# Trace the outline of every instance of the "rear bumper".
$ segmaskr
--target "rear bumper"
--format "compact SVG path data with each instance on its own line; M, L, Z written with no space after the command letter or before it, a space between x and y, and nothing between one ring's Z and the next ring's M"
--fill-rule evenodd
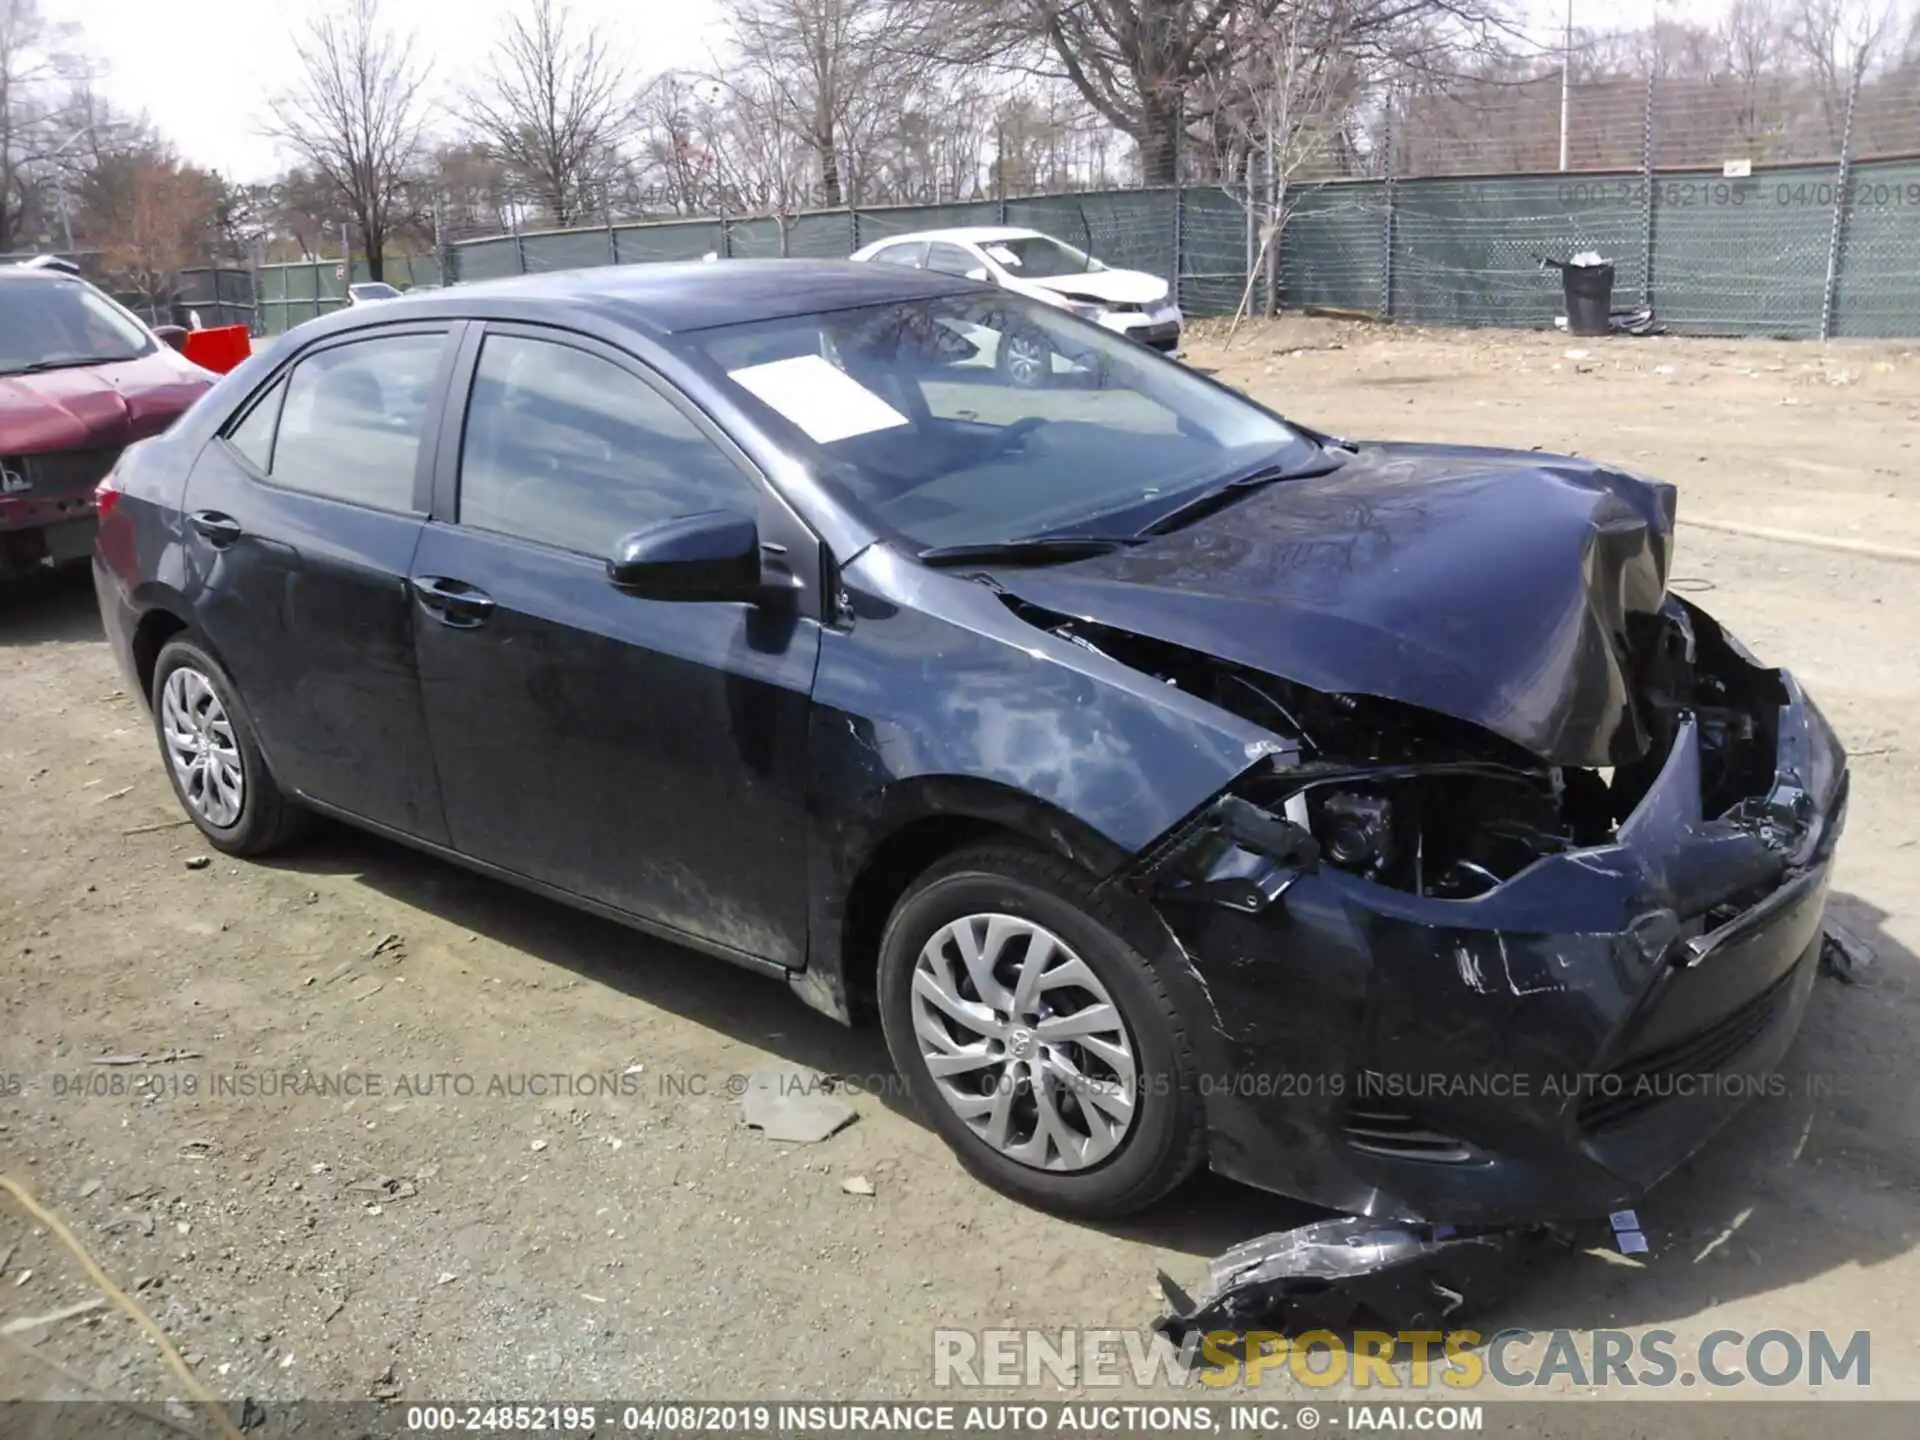
M76 505L62 518L0 528L0 578L30 573L50 564L61 565L85 559L91 550L96 524L89 505Z
M146 698L141 689L132 641L138 628L139 614L125 588L111 569L96 551L91 566L94 589L104 631L111 651L130 693L139 694L144 702Z
M1690 725L1614 845L1552 856L1471 901L1442 901L1385 888L1329 868L1299 878L1260 913L1165 902L1163 912L1187 955L1192 1026L1206 1071L1214 1168L1246 1182L1351 1213L1439 1223L1496 1224L1600 1215L1629 1204L1684 1161L1753 1096L1785 1092L1776 1068L1797 1032L1814 984L1831 863L1846 811L1846 758L1819 713L1788 680L1789 703L1779 710L1778 771L1768 807L1778 827L1701 819L1698 739Z

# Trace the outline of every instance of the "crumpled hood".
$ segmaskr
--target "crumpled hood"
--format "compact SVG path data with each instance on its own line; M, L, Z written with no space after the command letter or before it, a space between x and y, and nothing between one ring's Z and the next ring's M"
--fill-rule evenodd
M1651 743L1632 705L1626 617L1658 611L1666 594L1676 490L1574 458L1461 447L1372 444L1327 476L1274 484L1185 529L1133 548L1070 565L995 570L993 578L1006 592L1053 611L1172 643L1326 692L1376 695L1459 718L1512 740L1548 763L1602 767L1632 760Z
M163 431L210 387L214 377L165 347L153 353L130 361L20 375L0 375L0 454L13 455L75 449L120 448Z
M1112 303L1133 304L1152 304L1166 299L1169 287L1164 279L1142 272L1118 269L1110 269L1047 277L1019 277L1023 283L1035 288L1070 295L1084 295Z

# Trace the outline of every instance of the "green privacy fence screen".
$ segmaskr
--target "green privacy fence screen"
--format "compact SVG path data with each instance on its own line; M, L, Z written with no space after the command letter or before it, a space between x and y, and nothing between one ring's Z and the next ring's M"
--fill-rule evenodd
M346 285L350 283L339 259L259 266L253 270L259 332L274 335L303 322L345 307ZM402 289L442 285L441 266L437 256L388 256L384 266L386 282ZM370 278L364 259L353 262L351 283L364 282Z
M1798 337L1920 337L1920 159L1858 161L1842 176L1836 165L1760 167L1741 179L1711 171L1601 172L1473 178L1364 179L1297 185L1287 195L1273 296L1281 307L1324 306L1358 310L1417 325L1547 327L1562 310L1557 275L1538 262L1593 249L1616 264L1616 307L1652 304L1659 322L1680 333ZM942 227L1004 223L1040 229L1088 249L1110 264L1145 270L1173 280L1189 315L1226 315L1240 304L1258 248L1245 193L1214 185L740 218L699 218L502 235L453 243L443 251L446 284L605 265L725 257L839 257L888 235ZM344 283L332 262L260 268L257 297L263 330L274 332L344 304ZM402 285L442 284L441 264L419 258L388 263L388 278ZM1267 301L1263 274L1251 288L1256 310Z

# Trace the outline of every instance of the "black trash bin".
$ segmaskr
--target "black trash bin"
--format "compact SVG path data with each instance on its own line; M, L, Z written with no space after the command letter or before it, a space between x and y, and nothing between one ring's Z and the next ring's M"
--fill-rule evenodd
M1568 333L1575 336L1588 337L1607 336L1610 332L1611 298L1615 275L1613 263L1584 264L1567 262L1557 265L1561 269Z

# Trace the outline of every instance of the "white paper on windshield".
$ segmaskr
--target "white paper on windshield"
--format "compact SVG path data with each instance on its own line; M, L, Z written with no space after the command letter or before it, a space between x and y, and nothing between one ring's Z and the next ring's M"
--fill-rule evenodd
M1017 269L1021 263L1020 258L1009 248L1003 245L994 244L983 247L987 255L1003 266Z
M818 355L806 355L729 371L729 376L821 444L909 424L909 420L880 397Z

